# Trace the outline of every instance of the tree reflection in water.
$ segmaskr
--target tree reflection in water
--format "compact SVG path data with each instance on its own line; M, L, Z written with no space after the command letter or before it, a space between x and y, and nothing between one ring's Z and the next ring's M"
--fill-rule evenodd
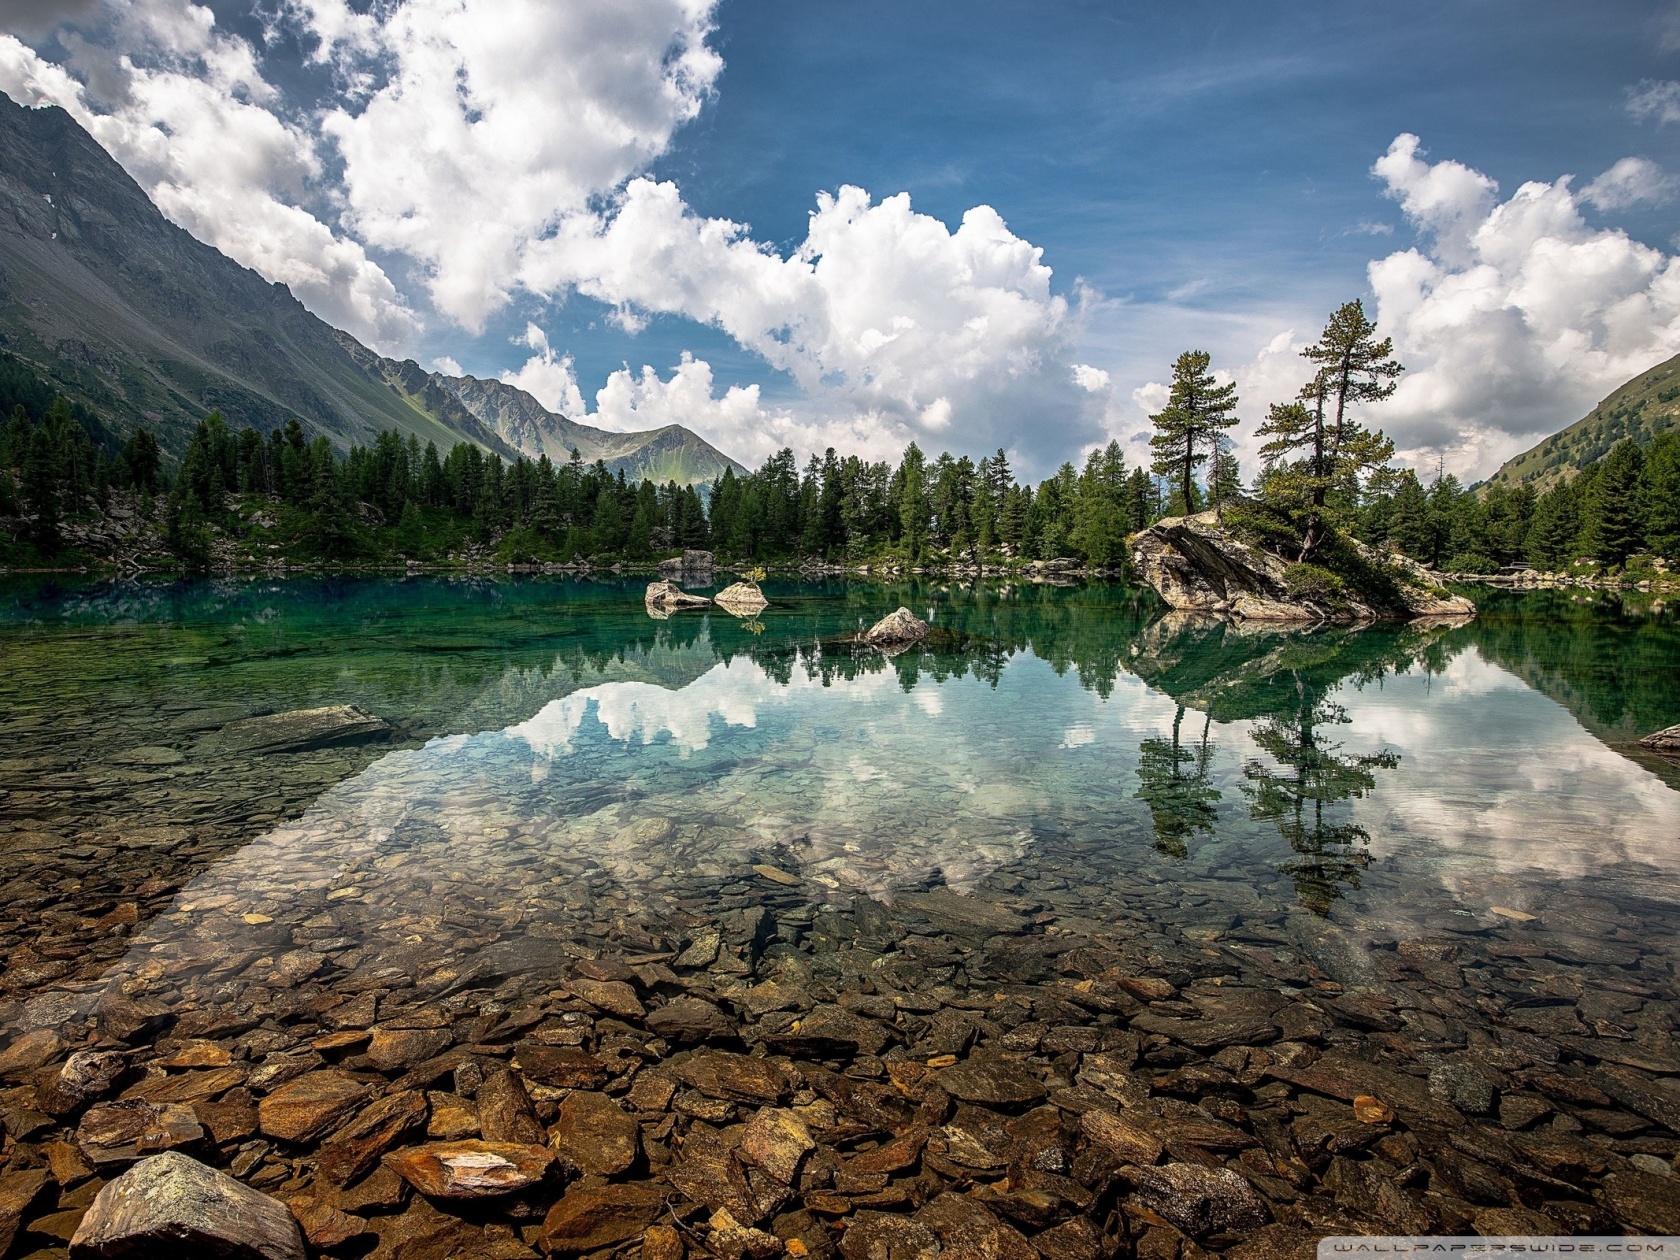
M1317 728L1349 721L1344 708L1327 700L1321 691L1297 678L1297 707L1275 714L1251 731L1252 737L1273 764L1252 757L1245 765L1243 790L1250 802L1251 817L1273 823L1297 855L1279 868L1294 878L1299 901L1314 912L1324 916L1345 887L1358 888L1360 872L1369 864L1369 834L1362 826L1327 815L1338 803L1360 797L1376 787L1375 769L1394 769L1400 761L1395 753L1344 754L1339 744L1323 741Z
M1213 834L1217 820L1216 806L1222 794L1210 781L1209 772L1212 748L1210 737L1211 717L1204 714L1200 742L1194 749L1181 746L1180 734L1186 706L1178 704L1173 722L1171 739L1151 738L1141 742L1138 776L1142 784L1134 796L1148 805L1153 823L1156 851L1177 859L1188 855L1188 842L1199 833Z

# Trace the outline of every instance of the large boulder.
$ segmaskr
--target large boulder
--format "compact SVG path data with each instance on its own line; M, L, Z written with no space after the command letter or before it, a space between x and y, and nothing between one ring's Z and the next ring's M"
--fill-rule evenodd
M217 739L222 746L233 750L263 754L299 752L388 738L393 728L379 718L351 705L334 705L238 720L222 727Z
M668 616L671 612L708 607L711 603L710 598L682 591L673 581L663 580L648 584L644 598L645 605L649 613L658 616Z
M714 566L714 554L709 551L688 549L682 552L680 556L669 558L661 561L658 566L661 576L674 580L692 575L699 576L710 576Z
M861 642L885 651L902 650L926 638L930 631L929 625L901 606L896 611L881 619L861 636Z
M1302 576L1317 577L1308 566L1299 566L1265 549L1247 543L1223 526L1218 513L1211 511L1192 516L1164 519L1128 539L1135 573L1176 610L1214 613L1250 621L1359 623L1377 620L1472 616L1476 610L1473 602L1443 590L1440 576L1398 553L1380 555L1353 540L1346 540L1369 565L1384 572L1389 593L1384 598L1346 588L1332 590Z
M718 593L713 600L716 605L738 617L750 618L755 616L770 604L756 583L736 582Z
M144 1159L101 1189L70 1240L71 1260L153 1256L213 1256L229 1260L305 1260L305 1246L296 1220L287 1205L187 1156L171 1152Z

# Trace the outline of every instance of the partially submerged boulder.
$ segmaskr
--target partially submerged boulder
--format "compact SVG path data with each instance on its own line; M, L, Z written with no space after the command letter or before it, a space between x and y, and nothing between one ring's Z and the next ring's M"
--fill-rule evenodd
M680 556L668 558L659 562L658 569L662 577L674 580L692 575L710 576L714 566L714 554L709 551L688 549L683 551Z
M1439 575L1399 554L1379 554L1353 540L1345 540L1382 580L1382 591L1353 589L1331 574L1311 564L1295 564L1271 552L1245 542L1223 526L1216 511L1186 517L1166 518L1129 538L1134 571L1174 609L1215 613L1252 621L1357 623L1377 620L1472 616L1476 606L1469 600L1445 591Z
M712 600L716 605L736 616L748 618L755 616L770 604L757 584L743 581L734 583L718 593Z
M70 1254L73 1260L89 1260L162 1253L224 1257L228 1260L306 1260L300 1229L290 1209L279 1201L189 1157L171 1152L144 1159L100 1190L71 1239Z
M1642 738L1639 742L1642 747L1666 756L1680 757L1680 723Z
M645 605L649 613L658 616L668 616L671 612L708 607L712 601L707 597L685 592L674 582L665 580L648 584L644 598Z
M290 753L365 742L388 737L393 729L380 718L352 705L334 705L232 721L221 728L216 740L224 747L251 753Z
M930 625L918 618L902 605L894 612L883 618L861 635L859 641L887 652L901 651L927 637L930 632Z

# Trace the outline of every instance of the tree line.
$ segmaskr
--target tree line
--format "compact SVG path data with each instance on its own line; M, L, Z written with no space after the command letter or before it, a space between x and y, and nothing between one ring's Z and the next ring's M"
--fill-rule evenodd
M46 559L60 550L66 520L107 516L122 502L160 519L168 548L187 566L204 566L217 535L303 558L436 560L468 552L506 562L645 561L681 548L710 548L727 560L938 563L1066 558L1100 570L1124 569L1126 536L1162 518L1217 507L1297 562L1329 561L1325 540L1343 533L1450 571L1483 572L1520 560L1552 569L1582 558L1620 567L1647 553L1680 553L1680 433L1661 434L1647 449L1625 440L1577 476L1537 493L1532 486L1467 488L1440 470L1427 488L1414 472L1392 468L1393 442L1363 422L1362 409L1391 395L1403 369L1357 300L1335 310L1318 340L1302 351L1310 372L1292 401L1272 405L1257 429L1262 466L1246 486L1228 433L1239 423L1237 387L1214 371L1206 351L1187 351L1174 362L1166 405L1151 417L1150 463L1131 467L1114 440L1034 485L1017 479L1004 449L977 460L944 452L931 460L913 441L896 464L827 452L800 465L786 448L743 476L730 469L707 488L631 480L598 462L521 457L509 463L466 441L443 450L391 429L342 454L294 420L270 432L231 429L216 412L201 421L173 470L145 426L120 443L90 409L61 397L16 360L0 360L0 510L18 540Z

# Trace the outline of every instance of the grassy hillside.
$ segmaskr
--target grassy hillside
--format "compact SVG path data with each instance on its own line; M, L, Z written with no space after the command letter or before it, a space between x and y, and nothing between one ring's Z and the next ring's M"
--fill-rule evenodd
M1582 469L1600 459L1618 441L1629 437L1642 447L1680 422L1680 354L1628 381L1603 400L1586 417L1505 463L1488 482L1512 488L1526 482L1541 492L1560 479L1571 479Z

